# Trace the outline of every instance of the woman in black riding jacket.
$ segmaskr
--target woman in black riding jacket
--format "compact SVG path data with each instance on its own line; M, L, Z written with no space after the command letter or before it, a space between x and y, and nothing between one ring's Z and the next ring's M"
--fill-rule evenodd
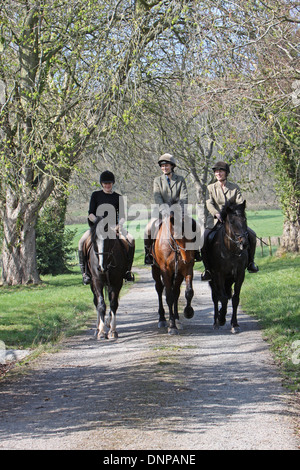
M118 226L119 235L122 240L127 242L128 246L128 260L127 271L125 275L125 280L130 281L134 281L134 277L131 271L133 260L135 246L135 242L133 238L123 227L125 220L124 198L116 192L113 191L113 185L115 182L115 178L113 173L109 171L104 171L100 176L100 183L103 190L95 191L91 195L88 214L88 222L90 226L96 222L99 210L97 209L103 207L103 214L100 215L104 218L108 218L109 222L116 227ZM87 230L81 238L79 242L78 248L79 264L80 266L84 284L90 284L90 278L86 272L86 267L87 261L84 256L83 249L84 242L87 240L90 234L90 230ZM109 220L112 213L113 215L113 220ZM110 211L110 207L114 209Z

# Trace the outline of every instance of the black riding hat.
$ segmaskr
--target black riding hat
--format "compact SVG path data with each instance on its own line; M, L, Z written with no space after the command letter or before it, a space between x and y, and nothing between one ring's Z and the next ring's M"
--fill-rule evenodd
M212 168L213 171L220 170L224 170L228 174L230 173L230 169L228 164L226 162L220 161L216 163Z
M100 184L105 183L115 183L115 178L113 173L107 170L107 171L102 172L100 176Z

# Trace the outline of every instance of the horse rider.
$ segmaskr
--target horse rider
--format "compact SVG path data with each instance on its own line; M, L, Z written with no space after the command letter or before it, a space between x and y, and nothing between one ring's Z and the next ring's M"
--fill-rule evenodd
M169 153L165 153L159 157L158 162L162 172L162 175L154 179L153 190L154 201L159 207L159 212L160 218L170 213L166 206L170 206L174 201L178 202L183 212L184 204L188 204L188 194L186 184L184 177L179 175L174 172L176 166L176 162L173 156ZM152 218L148 223L145 230L144 242L145 250L145 264L149 265L153 265L153 258L151 254L151 249L153 241L153 236L155 232L155 227L158 227L158 222L156 218ZM198 225L194 219L192 219L192 229L193 233L200 232ZM199 248L195 250L195 260L200 262L201 258Z
M88 218L88 222L90 226L97 220L97 209L104 205L112 206L113 209L112 214L116 215L113 221L114 227L119 236L120 239L126 243L128 251L127 256L128 263L126 273L124 277L126 281L134 281L134 276L131 271L135 248L135 242L132 236L124 229L123 225L125 221L125 217L124 200L122 196L113 190L113 185L115 182L115 177L113 173L109 171L103 171L100 176L100 183L102 187L102 190L94 191L91 196L89 205ZM90 234L90 229L84 233L79 242L78 249L79 262L84 284L89 284L91 281L89 276L86 271L87 264L87 260L83 252L83 247L84 243L88 238ZM108 215L107 211L104 212L104 218Z
M207 281L211 280L211 276L209 268L209 234L217 228L223 221L221 214L222 209L227 201L237 204L243 203L244 201L241 191L238 185L227 180L230 170L229 165L225 162L219 161L212 167L216 180L213 184L208 185L206 195L206 206L208 211L208 215L206 221L206 227L204 235L204 243L201 251L202 259L204 264L205 270L201 277L202 281ZM256 235L254 231L247 226L249 246L248 252L249 260L247 268L249 272L254 273L258 272L259 268L255 265L254 261L256 246Z

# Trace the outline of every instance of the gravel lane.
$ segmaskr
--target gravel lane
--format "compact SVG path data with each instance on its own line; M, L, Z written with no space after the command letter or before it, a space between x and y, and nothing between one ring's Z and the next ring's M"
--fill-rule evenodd
M239 312L240 334L231 335L229 324L217 331L212 329L213 317L209 285L200 281L199 274L195 274L194 318L190 320L182 318L183 328L178 336L169 336L166 331L157 329L157 298L149 268L137 270L139 279L125 296L121 298L117 320L119 339L95 341L93 325L85 334L67 339L57 353L44 355L32 363L26 374L7 379L0 384L0 449L37 449L158 450L236 450L240 449L297 450L300 442L293 429L293 413L288 405L289 395L281 385L281 378L255 320Z

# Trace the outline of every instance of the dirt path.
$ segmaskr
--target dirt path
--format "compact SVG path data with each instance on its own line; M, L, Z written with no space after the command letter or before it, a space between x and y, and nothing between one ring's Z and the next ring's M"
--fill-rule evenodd
M208 284L195 279L194 316L191 320L183 319L184 327L179 336L170 336L157 328L157 299L149 269L139 270L140 278L128 294L121 299L118 315L119 340L95 342L92 328L84 335L68 339L58 353L45 355L34 363L27 374L0 384L0 449L105 449L134 450L269 449L298 449L299 441L293 431L293 418L287 405L287 395L281 385L279 375L254 318L239 314L241 333L232 336L228 324L217 332L212 329L212 308Z

